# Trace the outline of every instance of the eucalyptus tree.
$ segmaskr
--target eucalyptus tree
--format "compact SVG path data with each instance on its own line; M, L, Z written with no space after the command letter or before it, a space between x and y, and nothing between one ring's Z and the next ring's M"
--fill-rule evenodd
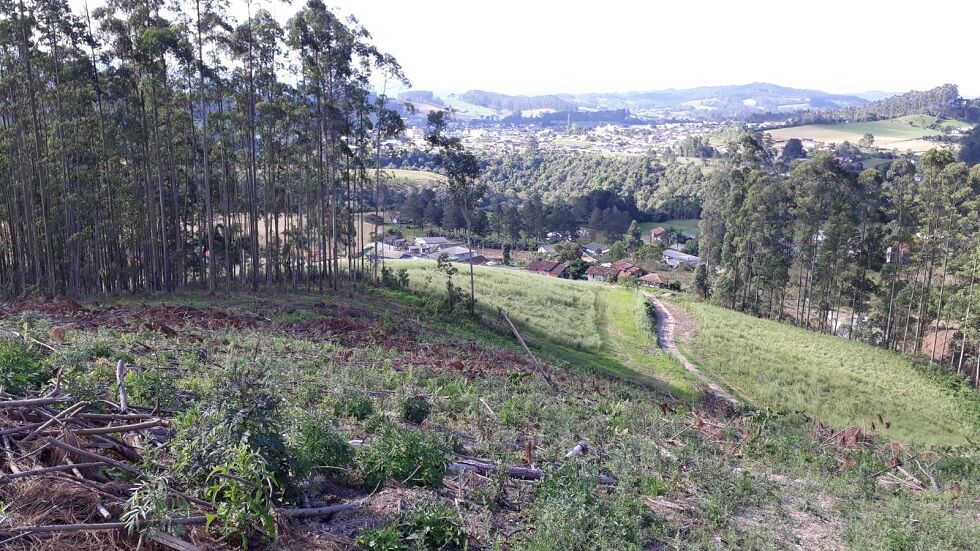
M463 214L466 225L467 247L472 256L472 224L473 210L486 192L486 184L478 180L481 169L475 155L465 149L460 138L447 135L449 119L444 111L431 111L427 118L428 126L425 140L434 156L436 163L447 179L448 191L457 207ZM470 312L475 311L475 286L474 263L470 260Z

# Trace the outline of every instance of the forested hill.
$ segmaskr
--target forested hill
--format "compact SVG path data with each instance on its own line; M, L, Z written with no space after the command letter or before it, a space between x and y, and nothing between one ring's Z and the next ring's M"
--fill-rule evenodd
M980 105L977 101L965 100L960 95L956 84L945 84L926 91L912 91L882 99L862 106L851 106L829 111L812 111L802 114L794 119L794 123L800 124L817 123L857 122L894 118L910 115L925 114L942 118L957 118L972 121L980 121Z
M461 99L470 104L502 111L516 112L528 110L547 109L559 111L576 111L576 105L555 95L527 96L520 95L514 96L479 90L470 90L460 95Z

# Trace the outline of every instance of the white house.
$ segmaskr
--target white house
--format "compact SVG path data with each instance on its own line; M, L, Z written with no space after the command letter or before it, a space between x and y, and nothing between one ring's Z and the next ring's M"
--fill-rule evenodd
M662 257L662 261L672 268L676 269L683 266L693 268L697 266L700 262L700 258L696 256L687 254L682 252L671 249L667 249L663 251Z

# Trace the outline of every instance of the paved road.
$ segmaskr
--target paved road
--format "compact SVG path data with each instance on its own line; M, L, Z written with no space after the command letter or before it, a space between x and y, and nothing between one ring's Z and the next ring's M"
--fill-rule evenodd
M669 310L657 299L653 296L645 293L644 295L653 305L656 311L656 325L655 329L660 346L678 361L690 372L711 392L721 399L735 405L739 402L729 393L706 376L680 352L674 338L674 331L675 321Z

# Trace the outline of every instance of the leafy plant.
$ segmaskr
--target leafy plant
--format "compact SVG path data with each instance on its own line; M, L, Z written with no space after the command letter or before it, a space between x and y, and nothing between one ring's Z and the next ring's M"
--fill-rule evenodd
M406 549L402 542L402 536L397 526L392 525L376 529L365 530L364 533L358 536L355 541L362 549L376 551L398 551Z
M168 476L151 476L137 485L133 494L127 501L121 518L126 524L127 532L131 535L139 531L143 531L155 526L169 533L180 535L182 531L182 525L172 523L174 518L185 517L189 514L190 508L188 502L181 496L173 492L170 488L171 482Z
M331 430L328 424L311 416L306 416L299 421L294 438L291 454L297 466L297 474L301 477L307 477L316 472L329 476L339 476L354 464L354 450L345 440Z
M631 497L623 496L604 497L599 495L596 482L580 476L573 468L565 467L546 479L538 490L531 513L533 531L524 543L524 549L539 551L554 549L581 550L607 550L640 549L643 545L641 534L644 512L641 505Z
M446 470L449 447L447 443L440 435L409 430L394 426L389 426L384 428L379 437L358 452L358 462L366 488L376 488L388 480L396 480L410 485L434 488L441 486Z
M421 424L429 415L431 411L431 406L424 396L415 395L407 398L402 402L401 413L403 419L416 424Z
M158 406L166 408L172 408L179 404L175 394L176 390L172 380L162 372L156 369L146 369L144 370L131 370L126 373L125 382L130 400L134 403L150 406Z
M241 539L242 548L248 548L250 540L256 537L276 538L277 532L273 503L276 483L263 457L258 451L242 444L228 451L228 460L213 469L208 478L209 485L205 493L214 506L214 512L207 514L206 528L210 529L217 522L220 526L222 532L227 535L235 535Z
M373 403L369 397L362 394L356 394L344 397L341 401L336 404L335 411L336 415L363 421L369 418L375 411Z
M0 389L16 394L22 394L27 391L38 388L52 376L45 364L42 356L29 348L22 342L10 339L2 339L0 343Z
M459 516L458 512L442 504L433 502L420 505L402 519L400 526L406 541L411 543L414 548L420 550L461 548L466 543L466 534Z

